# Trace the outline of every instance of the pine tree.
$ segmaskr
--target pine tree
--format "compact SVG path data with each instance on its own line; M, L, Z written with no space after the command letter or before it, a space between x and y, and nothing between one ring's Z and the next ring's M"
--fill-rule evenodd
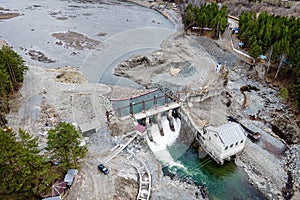
M250 48L249 54L254 58L257 58L261 53L262 55L262 49L260 45L255 41L254 43Z
M239 38L245 43L245 47L249 49L249 53L254 57L261 53L265 55L270 54L270 49L272 49L272 60L268 60L268 68L272 69L271 62L273 67L276 72L275 78L281 73L281 78L288 77L292 83L288 88L290 96L295 100L295 104L300 107L300 31L300 19L285 17L270 15L264 12L257 17L254 13L248 12L243 12L240 17L239 23L240 29L240 33Z
M20 85L23 81L24 77L24 74L28 68L24 65L24 62L22 58L10 48L5 46L0 49L0 127L4 127L6 123L5 115L8 111L9 113L9 108L8 104L9 96L13 91L17 91L19 89Z
M0 129L0 180L1 178L0 185L0 191L5 193L9 193L19 189L20 187L14 180L20 166L18 166L18 158L22 151L21 145L16 142L16 135L13 131Z
M52 156L54 160L58 161L60 163L60 167L66 172L69 168L78 168L79 166L79 159L84 158L87 152L87 148L85 146L81 146L80 143L80 138L82 137L80 133L72 124L65 122L61 122L59 125L52 129L48 131L48 136L47 149Z
M24 199L28 199L34 196L40 196L44 193L50 188L49 186L58 176L55 174L50 173L50 165L45 161L44 157L39 154L40 152L38 148L37 139L30 136L30 134L20 129L18 135L10 129L5 129L7 130L0 129L0 176L1 180L0 185L0 192L4 194L10 194L17 193L21 194Z
M9 75L9 79L11 88L10 89L11 91L8 91L8 93L12 91L13 91L18 90L19 86L19 83L23 82L23 76L26 71L28 68L24 65L24 61L21 56L20 56L10 48L6 46L3 46L0 52L0 64L1 70L5 70Z
M37 138L32 137L28 132L19 129L19 135L20 139L19 143L21 143L23 149L22 154L22 162L24 163L24 167L21 169L21 173L25 175L24 178L26 184L25 187L29 187L25 190L30 192L34 195L41 196L49 187L48 185L52 183L58 176L57 174L50 174L50 165L46 162L44 157L40 156L40 151L38 148Z

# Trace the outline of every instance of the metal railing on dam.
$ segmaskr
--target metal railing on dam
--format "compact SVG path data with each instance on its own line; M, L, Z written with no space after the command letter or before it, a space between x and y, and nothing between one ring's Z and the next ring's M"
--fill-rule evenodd
M150 116L176 108L180 106L178 99L160 91L159 89L155 89L155 90L128 98L120 99L110 99L114 109L110 111L106 111L107 121L110 121L112 117L116 117L120 119L126 119L130 117L134 117L136 119L141 119L147 117L145 116Z

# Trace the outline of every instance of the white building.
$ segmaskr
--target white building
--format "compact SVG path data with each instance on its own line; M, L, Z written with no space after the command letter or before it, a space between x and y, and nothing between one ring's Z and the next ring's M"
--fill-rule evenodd
M232 156L242 151L245 145L246 138L246 134L245 134L243 129L240 124L236 123L229 123L222 125L223 126L215 127L209 126L205 128L202 136L201 137L201 141L202 145L206 151L214 160L220 164L223 164L225 160L230 160L231 156Z

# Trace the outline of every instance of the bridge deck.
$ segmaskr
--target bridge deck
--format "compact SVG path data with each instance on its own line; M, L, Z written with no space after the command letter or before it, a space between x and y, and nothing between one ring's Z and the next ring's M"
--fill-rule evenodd
M168 106L164 105L160 106L157 106L157 108L153 108L143 111L145 112L141 112L131 115L127 115L120 118L121 120L125 120L131 118L129 117L134 117L136 120L146 118L146 117L156 115L156 114L164 112L170 110L180 107L180 104L176 102L172 102L174 103L169 103Z

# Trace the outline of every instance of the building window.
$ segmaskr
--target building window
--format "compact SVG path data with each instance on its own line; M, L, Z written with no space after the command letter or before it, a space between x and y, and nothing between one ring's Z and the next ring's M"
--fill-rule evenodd
M236 144L236 147L239 143L240 142L236 142L235 146Z
M228 148L228 146L226 146L225 149L226 151Z
M243 141L242 139L240 143L243 143Z
M231 149L233 146L233 144L231 144L230 147Z

